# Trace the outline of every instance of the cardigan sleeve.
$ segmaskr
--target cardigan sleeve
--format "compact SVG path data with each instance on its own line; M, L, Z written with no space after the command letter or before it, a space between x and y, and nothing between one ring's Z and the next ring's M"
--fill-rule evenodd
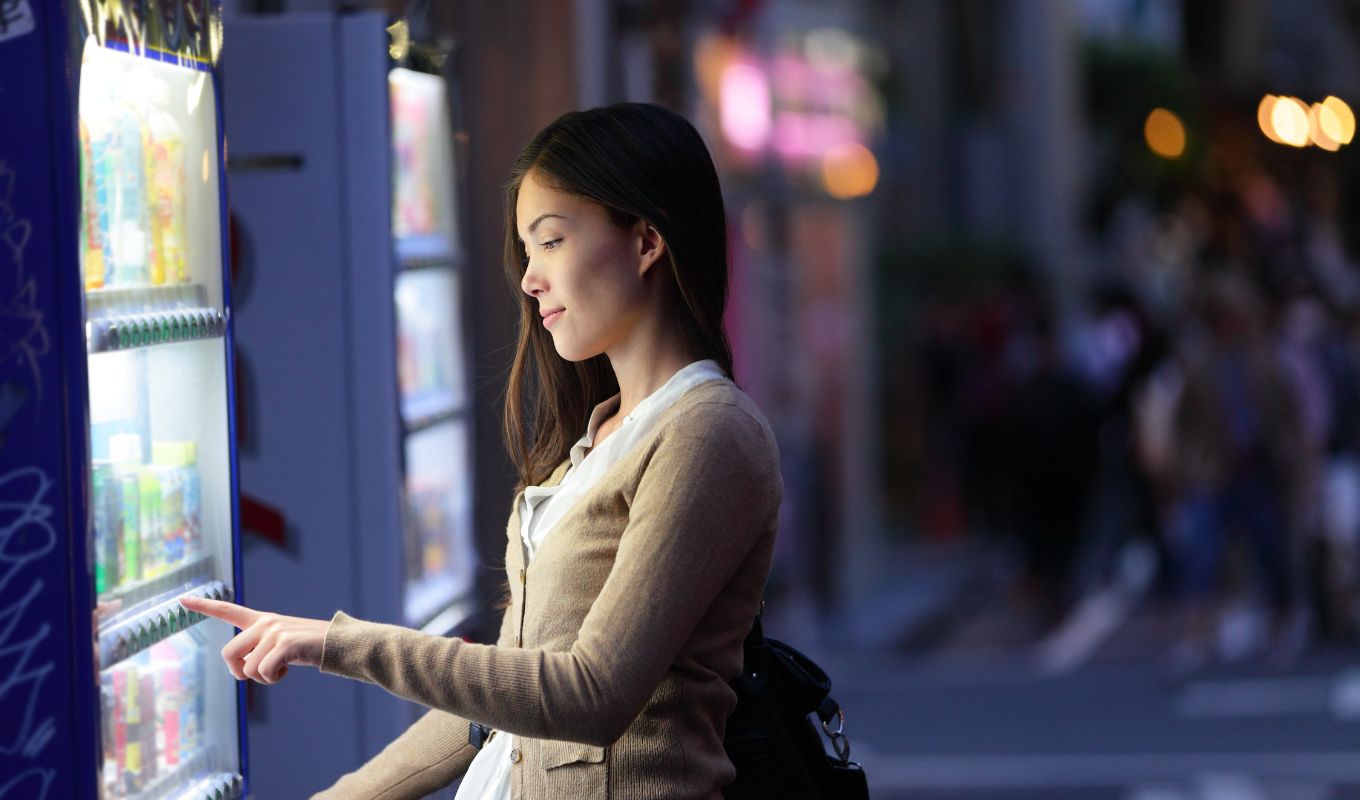
M337 611L327 632L320 670L374 683L399 696L453 714L472 718L517 735L606 746L618 739L637 716L717 596L761 538L772 531L782 491L775 448L762 425L743 410L725 405L722 413L700 414L706 404L698 404L670 421L658 440L637 486L613 566L570 651L562 652L474 644L427 635L401 627L364 622Z
M465 772L477 751L468 743L468 720L436 709L431 710L373 758L358 769L345 775L329 788L312 796L312 800L416 800L450 784Z
M469 719L439 710L431 710L379 753L358 769L343 776L331 787L312 796L311 800L416 800L446 786L464 774L478 751L468 743ZM503 616L497 643L504 644L513 640L513 619L508 610ZM507 551L507 563L514 554Z

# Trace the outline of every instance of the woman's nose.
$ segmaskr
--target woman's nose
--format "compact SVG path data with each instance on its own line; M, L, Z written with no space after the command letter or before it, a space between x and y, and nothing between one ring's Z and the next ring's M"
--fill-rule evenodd
M521 281L521 288L523 292L531 296L536 297L543 293L546 288L541 277L534 272L532 263L526 269Z

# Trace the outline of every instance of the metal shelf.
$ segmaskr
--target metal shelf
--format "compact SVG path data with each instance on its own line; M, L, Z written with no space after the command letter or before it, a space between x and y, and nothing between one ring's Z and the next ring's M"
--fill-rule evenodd
M208 772L208 749L200 748L180 759L180 763L166 773L159 775L149 784L126 795L129 800L164 800L174 794L178 788L191 781L195 775Z
M239 774L222 772L210 775L195 783L183 791L169 796L168 800L241 800L243 789L243 779Z
M454 418L468 411L466 400L453 392L429 393L409 399L402 398L402 415L406 432L410 435Z
M420 632L437 636L452 636L474 615L476 608L469 595L458 599L437 614L428 622L419 628Z
M106 317L146 312L205 307L210 306L207 289L203 284L169 284L157 286L117 287L88 290L85 295L86 314L88 319L95 320Z
M122 586L99 597L100 602L120 602L121 610L110 622L120 622L123 615L132 613L141 605L177 588L200 583L214 575L214 557L210 554L204 554L192 558L157 577Z
M206 619L203 615L186 610L178 601L185 594L217 600L232 600L232 590L221 581L205 581L171 593L158 602L148 604L145 608L121 618L99 632L98 637L101 670L107 669Z
M446 238L438 235L396 238L394 248L399 270L422 269L436 267L459 268L463 260L460 249L452 246Z
M210 769L210 751L206 748L201 748L179 762L175 768L156 778L152 783L128 796L128 800L240 800L243 789L243 780L240 775L226 772L215 772Z
M92 319L87 324L87 349L89 353L120 351L156 345L219 338L225 334L226 320L222 312L212 308L200 307L115 315Z

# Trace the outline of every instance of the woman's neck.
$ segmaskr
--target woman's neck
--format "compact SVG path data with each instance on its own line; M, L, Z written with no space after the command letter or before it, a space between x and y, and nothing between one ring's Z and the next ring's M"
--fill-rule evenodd
M634 350L623 349L607 353L620 387L620 404L617 413L619 417L627 416L645 399L661 387L680 370L699 359L681 347L673 345L668 347L638 348Z

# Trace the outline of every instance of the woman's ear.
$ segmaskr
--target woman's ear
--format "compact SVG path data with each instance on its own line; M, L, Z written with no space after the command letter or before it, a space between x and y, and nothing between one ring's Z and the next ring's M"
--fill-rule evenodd
M639 219L635 224L635 232L638 237L638 250L639 260L638 271L640 276L645 275L652 265L662 258L667 250L667 246L659 231L652 225L645 220Z

